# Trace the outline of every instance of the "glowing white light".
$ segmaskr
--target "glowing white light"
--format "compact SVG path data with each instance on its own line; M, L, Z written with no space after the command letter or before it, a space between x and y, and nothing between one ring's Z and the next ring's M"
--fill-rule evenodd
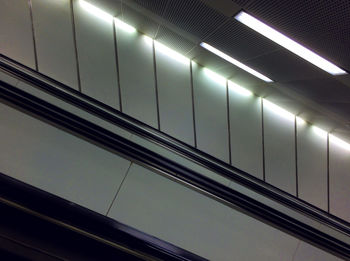
M150 37L146 35L143 35L143 38L147 45L152 46L153 42L153 39Z
M271 102L265 99L263 99L263 103L264 107L265 109L265 107L284 118L290 121L294 121L295 117L296 116L286 110Z
M258 72L242 63L224 53L217 49L213 47L206 43L203 42L199 44L204 48L220 57L233 64L240 68L257 77L265 81L266 82L273 82L272 80Z
M331 134L329 135L330 139L330 143L331 142L344 149L350 151L350 144Z
M115 18L115 22L116 26L117 27L122 30L129 33L133 33L136 32L136 28L135 28L132 26L124 22L117 18Z
M250 91L231 81L228 81L228 87L235 92L243 96L250 96L254 94Z
M154 41L156 50L157 50L164 54L181 63L185 64L189 64L190 61L191 60L186 57L175 51L160 43L156 41Z
M297 116L296 118L297 124L302 125L304 125L306 123L305 120Z
M318 67L324 70L333 75L337 75L346 74L346 72L330 62L308 49L304 47L298 43L284 35L250 15L242 11L236 15L235 19L268 38L278 44L304 59Z
M204 71L206 75L212 79L213 80L225 86L226 86L226 78L225 78L222 76L218 74L207 68L203 68Z
M88 12L99 18L108 22L112 22L113 20L113 16L89 3L83 0L79 0L79 3L81 6L83 8Z
M328 134L327 131L324 130L319 128L320 127L314 126L312 126L313 131L319 136L319 137L324 138L326 139Z

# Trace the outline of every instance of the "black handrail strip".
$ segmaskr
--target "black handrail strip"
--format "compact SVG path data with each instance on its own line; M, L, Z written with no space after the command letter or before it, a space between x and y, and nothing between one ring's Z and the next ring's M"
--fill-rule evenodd
M43 221L52 223L91 238L107 245L121 249L130 249L130 251L142 256L151 256L156 257L161 260L187 260L204 261L206 259L192 253L167 242L145 233L105 216L90 210L74 203L32 186L0 173L0 204L4 204L42 219Z
M26 68L14 61L0 54L0 67L12 75L37 87L57 97L101 118L151 141L179 154L215 172L219 175L226 177L262 195L274 200L316 220L345 234L350 236L350 223L318 208L290 194L279 189L256 178L251 175L205 153L194 148L159 131L92 98L70 88L39 73L39 77L43 77L45 81L38 79L38 73L29 68ZM61 91L46 82L51 81L66 91ZM30 73L23 72L24 69ZM70 91L73 95L69 94Z
M0 81L0 96L7 104L11 104L69 131L75 134L114 151L120 155L144 165L150 168L174 177L203 191L229 204L258 219L275 227L336 255L340 257L350 259L350 246L343 242L293 218L229 188L226 186L201 175L139 145L131 141L121 137L96 125L48 103L6 83Z

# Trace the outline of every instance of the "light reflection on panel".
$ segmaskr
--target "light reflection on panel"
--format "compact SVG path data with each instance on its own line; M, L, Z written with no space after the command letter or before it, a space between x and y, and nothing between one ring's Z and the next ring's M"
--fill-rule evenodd
M119 97L115 48L114 43L113 20L111 16L109 18L104 20L100 18L103 17L108 18L106 14L96 11L92 14L91 12L87 12L83 5L84 1L80 1L74 5L75 25L78 57L80 73L81 87L82 92L116 109L119 109Z
M327 134L319 133L319 129L312 125L297 122L297 149L298 171L298 187L299 197L304 200L326 211L328 207L327 182Z
M294 122L295 116L275 105L263 99L264 111L264 137L265 159L265 172L266 182L267 182L281 189L294 195L296 195L296 175L295 152L295 124Z
M158 127L155 76L153 59L153 48L152 39L138 33L130 34L121 29L117 28L116 35L118 52L120 81L122 108L123 112L139 120L156 128Z
M350 222L350 210L349 206L350 190L350 177L349 173L350 165L350 153L347 149L347 147L340 146L339 141L330 135L329 142L329 178L330 200L330 212L335 215L339 216L349 222Z
M70 7L70 1L66 0L52 0L48 1L36 0L32 0L33 14L33 20L34 28L39 71L75 89L79 88L78 83L78 79L76 55L74 42L74 38L71 8Z
M206 68L200 66L192 62L192 70L194 94L194 103L196 127L197 147L201 150L210 154L228 163L229 161L229 148L228 131L227 108L227 98L226 79L218 75Z
M160 130L190 145L194 145L194 131L192 107L191 80L190 67L190 62L174 52L168 52L168 49L163 49L164 45L160 45L155 42L156 67L157 75L157 83L159 103L160 123Z
M243 96L230 87L229 89L230 126L231 140L231 151L232 165L258 178L263 179L263 169L262 126L261 103L261 98L254 96Z

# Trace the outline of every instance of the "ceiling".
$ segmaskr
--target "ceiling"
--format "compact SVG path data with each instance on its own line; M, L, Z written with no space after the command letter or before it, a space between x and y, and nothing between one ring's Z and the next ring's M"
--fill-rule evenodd
M350 73L350 0L344 0L189 0L90 0L98 6L114 12L115 16L120 16L139 30L183 54L197 62L248 88L260 96L265 97L329 131L337 132L337 135L350 137L350 75L332 76L288 51L235 20L234 16L242 9L258 18L342 68ZM266 83L212 54L198 45L204 41L255 69L273 80L273 83Z

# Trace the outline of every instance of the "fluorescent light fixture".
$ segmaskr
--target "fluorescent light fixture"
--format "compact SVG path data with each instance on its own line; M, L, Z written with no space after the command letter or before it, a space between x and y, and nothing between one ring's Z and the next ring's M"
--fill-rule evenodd
M99 18L108 22L112 22L113 20L113 16L89 3L83 0L79 0L79 3L81 6L83 8L88 12Z
M115 18L115 23L118 28L124 31L129 33L133 33L136 32L136 28L135 28L132 26L124 22L117 18Z
M297 116L296 118L297 124L302 125L304 125L306 123L305 120Z
M350 144L331 134L329 135L330 137L330 142L331 142L344 149L350 151Z
M248 14L242 11L236 15L235 19L242 23L266 37L285 48L304 59L325 71L333 75L337 75L346 74L346 72L340 68L325 59L308 49L291 39L284 35L252 16Z
M185 64L189 64L190 61L191 60L186 57L175 51L162 44L157 41L154 41L156 50L157 50L175 60L181 63Z
M252 92L231 81L228 81L228 87L235 92L243 96L252 96L253 94Z
M203 42L199 44L204 48L220 57L233 64L240 68L257 77L261 79L266 82L273 82L272 80L258 72L242 63L235 59L231 57L217 49L206 43Z
M312 126L313 131L320 137L323 138L327 138L328 133L326 133L328 132L316 126Z
M207 68L203 68L204 73L213 80L224 86L226 86L226 78L225 78L222 76L218 74Z
M265 109L265 107L284 118L290 121L294 121L295 119L295 115L282 108L275 104L265 99L263 99L263 103L264 107Z

